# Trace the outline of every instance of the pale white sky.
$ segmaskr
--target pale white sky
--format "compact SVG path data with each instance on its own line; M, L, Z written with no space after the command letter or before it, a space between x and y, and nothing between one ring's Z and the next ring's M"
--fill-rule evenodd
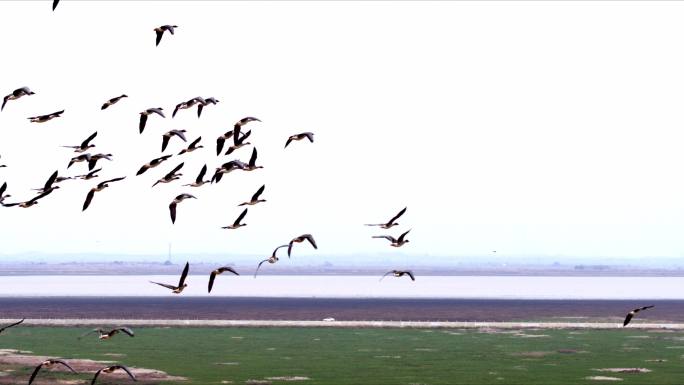
M98 181L69 181L33 209L0 208L0 253L51 252L165 253L170 240L176 253L190 252L271 254L272 248L302 233L313 233L320 246L318 253L301 246L300 253L307 256L393 252L386 241L369 237L413 229L401 253L419 255L504 255L595 256L684 256L684 207L683 148L684 104L684 4L673 2L297 2L63 1L53 14L50 1L0 2L0 31L3 61L0 82L2 96L27 85L36 95L9 102L0 116L1 141L0 182L7 181L13 198L27 199L55 169L68 176L86 171L84 163L65 170L72 153L59 145L75 145L97 129L94 152L114 153L114 162L102 161L102 178L129 177L96 195L91 208L80 213L85 195ZM183 159L183 183L191 183L205 162L210 170L235 156L247 162L252 148L244 148L227 157L215 156L215 139L243 116L256 116L264 122L248 124L264 170L228 174L220 184L194 189L176 184L149 186ZM142 164L160 155L161 134L171 129L187 129L189 141L201 134L206 149L176 158L136 178L135 173ZM235 231L220 230L241 212L237 206L265 183L267 203L249 208L245 227ZM174 105L196 96L215 96L221 103L206 108L200 121L192 108L170 118ZM150 107L164 107L168 119L151 118L143 135L138 134L138 112ZM406 205L409 211L390 232L361 226L386 220ZM180 203L175 227L169 220L168 203L183 191L200 198ZM305 131L314 131L316 143L296 142L282 150L288 135ZM27 117L65 109L63 117L44 124L29 123ZM163 24L178 24L176 35L165 35L157 48L153 28ZM130 97L102 112L102 102L124 92ZM184 144L173 139L166 153L178 153Z

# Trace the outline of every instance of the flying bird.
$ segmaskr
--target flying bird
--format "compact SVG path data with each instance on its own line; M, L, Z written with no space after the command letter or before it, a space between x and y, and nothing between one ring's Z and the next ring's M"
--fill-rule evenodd
M232 130L225 133L217 138L217 145L216 149L217 157L221 152L223 147L226 140L228 140L233 137L234 131Z
M169 183L180 178L183 175L180 173L176 173L184 166L184 162L181 162L180 164L176 166L173 170L168 173L163 177L155 182L152 186L153 187L160 183Z
M234 144L229 147L224 155L228 155L230 154L234 151L247 145L248 145L252 144L250 142L246 142L246 140L251 134L251 130L250 130L245 133L243 133L240 137L240 134L236 135L234 133L233 137L234 141Z
M244 170L249 166L246 164L238 160L233 160L223 164L221 167L217 168L213 176L212 175L211 183L217 182L216 183L220 182L223 174L226 174L239 169Z
M0 111L3 110L6 104L9 100L16 100L24 96L30 95L34 95L35 93L31 91L28 87L23 87L13 91L13 92L3 98L3 102L1 108L0 106Z
M2 206L6 207L10 207L17 206L23 208L28 208L38 204L38 200L48 195L53 191L51 190L47 191L49 192L42 193L28 201L22 202L11 203L9 204L2 203Z
M157 114L163 118L165 118L165 115L163 113L163 108L159 107L160 108L150 108L142 112L140 112L139 131L142 134L144 130L149 115L153 114Z
M100 183L95 187L90 190L83 205L82 211L85 211L89 206L94 196L95 192L99 192L103 190L108 187L109 187L109 183L120 181L126 178L127 177L117 177L119 178L115 178L108 180L104 181Z
M259 198L259 197L263 192L265 188L265 185L262 185L257 191L251 198L250 201L244 202L237 206L254 205L262 202L266 202L266 200L260 199Z
M229 272L234 274L235 275L239 275L234 269L230 267L225 266L214 270L210 273L210 276L208 286L208 293L210 293L213 287L213 286L216 276L221 274L225 272Z
M643 310L646 310L654 307L654 305L649 305L651 306L646 306L634 309L627 314L625 319L623 323L623 327L627 326L630 322L633 317L639 312Z
M256 121L261 122L258 118L252 117L246 117L239 120L239 121L234 124L233 135L234 136L238 136L241 130L242 126L243 126L248 123Z
M120 369L126 372L130 378L134 381L138 381L137 380L130 370L126 367L122 365L114 365L99 370L96 372L90 384L90 385L94 385L100 373L111 373L115 371Z
M67 368L73 373L78 374L72 367L68 365L65 361L57 359L49 359L40 363L34 370L28 382L29 385L33 382L41 368L46 367L44 368L49 368L57 364L63 365Z
M53 4L52 9L54 11L59 3L60 0L53 0Z
M100 159L105 159L111 161L112 161L111 157L114 155L110 154L106 154L98 153L100 154L91 155L89 160L88 161L88 165L89 171L93 170Z
M266 262L272 264L276 263L279 259L277 256L277 251L280 249L288 246L286 243L285 245L281 245L275 248L271 256L268 258L264 260L259 263L256 270L254 274L254 278L256 278L258 272L262 264Z
M154 29L156 33L156 47L160 44L162 37L165 31L169 31L173 36L174 32L174 29L179 27L176 25L163 25Z
M395 221L405 213L407 209L407 207L403 209L396 215L386 223L380 224L366 224L366 226L378 226L384 229L388 229L399 224L395 222Z
M5 326L1 328L0 329L0 333L1 333L5 330L12 327L16 326L24 322L25 319L23 319L19 321ZM2 194L0 191L0 195Z
M405 236L412 230L409 230L400 235L400 236L397 240L393 237L388 235L376 236L371 237L374 238L383 238L388 240L392 243L390 245L394 247L400 247L409 242L409 240L404 240Z
M405 275L407 275L412 279L410 280L415 281L415 277L411 271L392 270L384 274L380 280L380 281L384 279L386 276L391 274L395 277L401 277Z
M243 220L247 213L248 209L246 208L245 208L232 225L222 227L222 229L237 229L240 227L248 225L246 224L239 223Z
M200 136L192 142L189 146L177 154L180 155L181 155L185 153L189 153L201 148L203 148L203 146L202 145L198 145L201 139L201 136Z
M257 151L256 147L254 147L248 164L244 169L246 171L254 171L254 170L263 168L263 166L257 166L256 163L257 155Z
M120 327L112 329L111 331L106 331L100 328L94 329L86 333L82 334L79 338L80 339L90 334L97 332L100 340L106 340L111 338L120 332L122 332L130 336L130 337L134 337L134 332L130 329L126 327Z
M202 100L197 106L197 115L199 119L200 117L202 112L205 105L206 106L211 104L214 105L216 104L220 101L212 97L208 97L210 98L202 99Z
M28 119L32 122L35 123L43 123L58 117L61 117L61 114L63 114L65 110L60 110L62 111L54 112L49 114L36 116L27 118Z
M63 146L61 147L74 149L74 152L78 153L82 153L91 148L95 147L96 146L92 144L88 144L97 136L97 131L92 134L79 145L77 146Z
M4 195L5 192L7 188L7 182L4 182L0 188L0 203L1 203L7 198L12 196L9 194Z
M37 191L42 194L45 193L49 193L57 189L61 187L57 186L52 186L54 185L58 175L58 171L56 170L48 179L45 183L43 187L38 189L34 189L34 191Z
M74 163L83 162L90 162L92 154L86 153L86 154L82 154L72 158L71 159L67 167L67 169L71 167Z
M173 224L175 224L177 204L183 201L183 200L191 198L195 199L197 198L192 195L183 193L179 195L170 203L169 207L171 219Z
M170 158L173 155L165 155L158 158L156 158L147 163L142 166L141 167L136 174L136 175L140 175L144 173L149 169L154 168L158 166L163 162Z
M121 100L122 98L126 98L129 97L125 94L122 94L122 95L112 98L107 101L102 105L101 110L107 109L109 107L115 104Z
M205 184L211 182L208 180L203 180L207 170L207 165L205 164L202 168L196 179L194 183L182 185L184 186L199 187Z
M89 173L82 175L75 176L74 178L76 178L84 180L89 180L98 177L97 172L101 171L102 169L103 168L99 168L97 169L89 172Z
M168 131L167 133L163 134L162 141L162 152L165 150L170 140L173 136L177 136L178 137L185 142L187 142L186 138L184 134L187 130L179 130L173 129L175 130Z
M188 109L194 106L203 102L204 100L200 97L196 97L184 102L182 102L176 105L172 114L172 118L174 118L178 111L182 109Z
M285 148L293 141L298 141L302 140L306 138L307 139L312 143L314 142L313 137L314 134L310 132L305 132L299 134L291 135L286 142L285 147Z
M170 289L171 289L174 294L179 294L183 291L186 286L187 288L187 284L185 284L185 280L188 274L189 268L189 262L186 262L185 268L184 269L181 275L179 282L177 286L151 281L150 282L164 287Z
M291 240L288 245L288 257L290 257L292 248L294 243L301 243L305 241L307 241L315 248L313 249L317 249L317 245L312 235L310 234L303 234Z

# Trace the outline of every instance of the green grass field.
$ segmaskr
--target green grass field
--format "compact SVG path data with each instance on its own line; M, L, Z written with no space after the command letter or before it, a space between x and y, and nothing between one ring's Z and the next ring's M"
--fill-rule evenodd
M66 358L88 358L98 360L116 360L125 365L157 369L188 378L187 384L244 383L249 380L263 380L269 377L301 376L311 378L298 383L307 384L392 384L541 384L588 384L605 382L585 379L590 376L605 376L622 378L621 384L684 384L684 333L672 333L631 330L598 331L586 330L541 330L493 334L472 330L360 329L304 329L242 328L224 329L202 328L137 328L135 338L118 335L110 341L100 341L92 334L89 339L77 340L78 335L89 329L66 328L16 327L0 335L0 348L28 350L35 354ZM594 368L648 368L653 372L636 374L597 372ZM27 381L31 368L26 367L14 372L18 384ZM110 353L126 355L114 359ZM275 384L288 383L281 380L271 380Z

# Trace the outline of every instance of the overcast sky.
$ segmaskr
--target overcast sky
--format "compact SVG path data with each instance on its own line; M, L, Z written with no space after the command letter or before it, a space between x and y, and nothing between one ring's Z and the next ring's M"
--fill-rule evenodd
M0 254L39 252L165 253L171 241L175 252L269 254L273 248L302 233L313 233L320 246L318 252L301 247L302 256L395 252L386 241L371 235L409 233L411 242L398 251L425 259L428 255L521 256L684 256L684 135L684 4L673 2L388 2L62 1L54 13L50 1L0 2L2 49L1 95L26 85L37 94L10 102L0 114L0 165L0 180L9 183L7 202L29 199L55 169L65 176L85 173L85 163L65 168L73 153L59 145L75 145L97 130L94 152L113 153L114 162L101 161L103 178L128 176L97 195L88 211L80 212L85 195L98 181L68 181L33 208L0 208ZM220 184L186 188L206 162L210 170L231 159L249 160L251 146L226 157L215 155L215 139L244 116L256 116L264 122L247 124L264 170L226 175ZM205 149L173 159L139 177L134 174L143 163L160 156L161 134L171 129L186 129L189 141L201 135ZM222 231L242 211L236 205L248 199L264 183L267 202L250 208L243 229ZM206 108L198 121L193 107L170 119L174 105L196 96L216 97L221 103ZM180 161L185 161L181 183L149 187ZM143 134L138 133L139 112L150 107L164 107L168 118L151 117ZM406 205L409 209L392 230L372 229L361 224L386 221ZM183 191L199 197L179 204L176 225L169 220L168 203ZM296 142L283 149L287 136L304 131L315 132L315 143ZM63 117L43 124L29 123L27 117L65 109ZM157 48L153 28L163 24L178 24L175 36L166 34ZM102 102L124 92L130 97L101 112ZM176 154L185 144L173 139L165 153Z

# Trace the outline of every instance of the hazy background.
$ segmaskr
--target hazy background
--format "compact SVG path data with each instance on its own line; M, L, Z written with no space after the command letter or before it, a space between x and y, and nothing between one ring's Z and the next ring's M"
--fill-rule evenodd
M0 116L0 165L0 182L7 181L12 199L28 200L56 168L65 176L88 172L83 162L65 170L73 152L58 145L76 145L97 129L94 152L114 153L114 162L100 161L102 178L129 177L96 195L90 208L81 214L83 199L97 181L68 181L33 209L0 208L0 256L50 260L49 254L165 255L171 241L174 255L193 253L229 258L240 254L269 256L273 248L302 233L313 233L321 247L317 252L301 245L296 252L305 261L395 254L405 262L428 263L433 256L502 258L527 255L547 263L569 257L684 257L683 115L684 90L684 5L676 2L385 2L63 1L53 14L50 1L0 1L0 33L3 37L0 95L28 85L37 95L9 102ZM252 148L244 148L227 157L215 155L215 139L243 116L256 116L264 122L249 124L263 170L226 175L220 184L194 189L176 183L149 187L178 163L185 160L182 183L191 183L205 162L210 170L233 158L248 159ZM206 149L175 158L137 178L134 174L142 164L160 155L161 134L171 129L187 129L188 142L201 135ZM236 231L220 230L241 212L236 205L246 200L265 182L267 203L251 207L245 221L249 225ZM196 96L215 96L221 103L206 108L198 121L194 108L170 117L174 105ZM409 244L396 251L370 235L399 233L412 227ZM399 226L387 231L365 227L361 224L386 221L405 205L409 207ZM164 107L168 118L151 117L142 136L138 132L138 112L150 107ZM168 203L182 191L199 197L180 204L175 226L169 220ZM288 135L304 131L314 131L316 143L296 142L282 150ZM174 23L180 27L155 47L153 27ZM65 109L64 117L42 124L29 123L27 117ZM130 97L102 112L102 102L124 92ZM186 144L173 139L166 153L177 154Z

